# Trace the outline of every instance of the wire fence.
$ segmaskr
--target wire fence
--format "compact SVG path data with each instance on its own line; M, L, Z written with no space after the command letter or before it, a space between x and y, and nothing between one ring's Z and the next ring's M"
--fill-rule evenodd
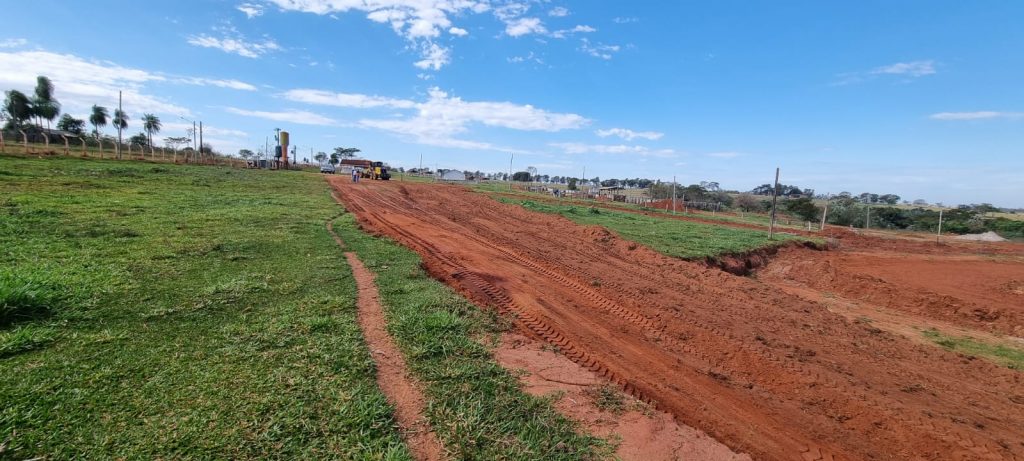
M22 132L0 131L0 154L17 155L54 156L58 155L88 158L132 160L141 160L154 162L217 165L240 167L253 167L252 162L241 159L206 153L201 155L192 149L177 149L139 145L130 143L123 143L86 136L44 134L40 132Z

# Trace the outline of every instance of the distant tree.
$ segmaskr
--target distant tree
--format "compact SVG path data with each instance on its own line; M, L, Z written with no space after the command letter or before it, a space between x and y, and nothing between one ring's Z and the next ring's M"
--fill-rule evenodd
M893 205L897 204L901 200L900 196L893 194L885 194L878 197L878 200L882 203Z
M356 153L361 152L360 149L356 148L336 147L334 151L333 155L335 155L339 158L350 158L354 157Z
M141 132L132 136L127 140L129 144L133 144L142 146L147 147L149 146L149 139L145 133Z
M811 221L817 219L819 212L818 208L810 197L799 197L801 198L787 199L784 204L786 210L798 216L805 221Z
M177 151L180 145L186 145L191 142L191 138L185 137L168 137L164 139L165 144L173 150Z
M53 97L54 87L49 78L45 76L38 76L34 95L31 102L33 115L37 116L40 120L40 128L42 127L41 120L47 120L47 128L49 128L51 122L60 114L60 103Z
M94 134L98 139L101 135L101 129L107 125L109 120L109 114L107 108L103 107L104 106L93 105L89 121L94 127Z
M760 209L760 205L758 201L753 194L745 193L737 196L734 203L736 207L743 211L748 212L756 211Z
M341 159L341 154L336 151L330 155L330 164L335 166L339 164Z
M328 157L326 153L324 152L318 152L314 157L314 159L320 163L321 165L326 161Z
M55 126L59 130L71 133L80 136L84 135L85 121L80 119L77 119L68 114L63 114Z
M248 149L239 149L238 156L243 159L247 160L255 156L254 152Z
M31 118L33 114L31 104L29 99L25 94L15 90L6 91L6 96L3 108L9 123L14 128L21 127L25 122Z
M914 205L921 206L925 206L929 203L926 200L922 199L917 199L912 202L913 204Z
M147 133L149 145L152 146L152 135L155 133L159 133L162 127L162 123L158 117L152 114L147 113L142 117L143 127L144 131Z
M567 182L567 186L568 190L577 190L577 178L569 178Z
M522 182L528 182L532 180L532 175L527 171L520 171L513 174L512 179L513 181Z

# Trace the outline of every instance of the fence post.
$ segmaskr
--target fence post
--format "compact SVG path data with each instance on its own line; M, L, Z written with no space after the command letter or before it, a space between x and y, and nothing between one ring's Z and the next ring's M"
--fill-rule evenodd
M44 131L41 130L40 132L42 135L44 139L45 147L46 152L49 152L50 146L50 142L48 134Z
M777 166L775 180L772 197L772 206L770 220L769 236L769 240L772 240L774 235L774 228L776 220L776 208L778 191L778 182L780 169Z
M99 136L97 136L97 140L99 148L99 155L100 159L104 159L102 138Z
M84 137L77 138L81 141L82 145L82 156L84 157L88 157L86 141L85 141Z
M27 133L23 130L19 129L18 131L22 134L23 139L23 143L24 153L26 154L30 153L28 143Z
M69 141L66 135L63 134L59 135L63 138L65 147L64 150L64 155L68 157L70 149L69 146Z
M0 129L0 153L5 153L5 145L4 140L3 131L4 130Z
M823 231L825 227L828 209L828 199L826 199L821 223L819 231Z

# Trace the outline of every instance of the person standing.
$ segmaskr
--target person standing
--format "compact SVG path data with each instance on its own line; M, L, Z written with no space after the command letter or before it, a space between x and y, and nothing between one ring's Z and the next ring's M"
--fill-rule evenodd
M359 179L360 173L358 168L353 167L352 170L352 182L354 183L358 183Z

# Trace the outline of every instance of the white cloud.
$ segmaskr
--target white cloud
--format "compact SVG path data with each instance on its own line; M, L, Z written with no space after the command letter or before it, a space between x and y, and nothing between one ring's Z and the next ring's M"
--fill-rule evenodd
M743 154L736 152L716 152L705 154L710 157L721 158L734 158Z
M231 79L216 79L192 77L185 77L176 80L177 82L186 84L202 86L214 86L224 88L246 91L255 91L258 89L254 85Z
M919 77L936 73L933 60L923 61L901 62L879 67L872 70L869 74L880 75L878 74L904 75L914 77Z
M515 56L506 59L510 63L515 63L532 62L543 65L545 61L536 56L534 52L530 51L527 56Z
M249 41L234 28L215 28L224 36L219 38L204 34L189 37L187 42L192 45L201 47L218 49L227 53L234 54L249 58L257 58L268 53L283 50L273 39L266 37L261 41Z
M415 67L426 70L430 69L436 71L450 62L450 50L431 42L425 42L421 44L421 55L423 59L414 63Z
M613 54L621 50L621 47L617 45L591 44L589 40L582 37L580 50L592 56L606 60L612 59Z
M943 112L930 115L929 118L937 120L955 121L970 120L977 120L999 118L1015 118L1024 117L1024 113L989 111L976 111L974 112Z
M511 2L494 9L493 13L500 21L508 21L524 15L530 8L529 3Z
M437 70L450 62L450 50L435 43L434 39L440 36L441 30L446 30L453 35L464 35L465 29L454 27L449 17L465 13L484 13L492 8L486 0L477 1L473 0L269 0L285 11L296 11L324 15L354 11L364 12L371 21L390 25L393 31L412 43L421 55L421 59L413 64L418 68Z
M351 93L336 93L327 91L310 89L295 89L284 92L281 96L289 100L313 104L352 108L379 108L377 107L407 109L415 107L416 103L412 101L392 98Z
M8 39L0 40L0 48L13 48L25 46L29 42L25 39L21 38L14 38L12 39Z
M275 112L247 110L232 107L228 107L224 109L230 113L276 121L310 125L334 126L339 124L334 120L318 114L306 111L293 110L273 111Z
M209 125L203 125L203 131L204 135L217 136L236 138L243 138L248 137L248 133L244 131L238 130L221 128ZM162 121L162 133L166 133L170 135L173 133L184 133L193 128L192 123L186 123L178 121Z
M131 115L147 112L161 114L189 115L188 109L166 101L161 98L145 93L145 84L153 82L177 82L160 74L121 66L107 61L89 61L74 55L53 53L45 51L25 51L9 53L0 52L0 87L17 89L28 92L32 92L38 75L46 75L53 81L56 90L55 95L64 107L64 111L84 113L94 104L112 107L117 104L118 91L123 91L123 107Z
M468 35L468 31L464 29L456 27L451 27L448 31L450 35L460 36L464 36Z
M678 156L677 152L672 149L652 149L645 146L625 145L588 144L575 142L568 143L551 143L550 146L558 148L567 154L586 154L590 153L601 154L631 155L647 157L649 156L665 158L670 158Z
M555 17L564 17L569 15L570 13L568 9L560 6L553 8L549 11L549 15Z
M390 119L364 119L359 122L360 126L388 131L412 139L420 144L472 149L492 149L496 147L488 143L462 140L454 137L468 131L470 126L476 124L525 131L541 131L554 132L571 129L577 129L588 124L589 120L577 114L549 112L529 105L521 105L508 102L485 102L465 101L458 97L451 96L437 88L430 88L427 101L415 104L416 114L408 118Z
M592 33L597 31L597 29L593 27L586 25L578 25L571 29L559 30L555 31L550 34L552 37L561 39L574 34L579 33Z
M236 9L246 14L247 18L251 19L262 15L264 11L264 7L262 5L249 3L244 3L237 6Z
M887 76L900 77L905 81L938 73L933 60L920 60L920 61L900 62L877 67L865 72L857 72L845 73L837 75L837 80L831 85L840 86L866 82L878 78Z
M628 129L618 128L611 128L613 129L598 130L594 133L601 137L615 136L630 141L637 138L641 138L651 140L657 140L664 136L664 133L649 131L639 132Z
M518 37L530 34L544 34L548 31L544 26L539 18L529 17L524 18L519 18L510 20L506 22L506 26L505 33L512 37Z

